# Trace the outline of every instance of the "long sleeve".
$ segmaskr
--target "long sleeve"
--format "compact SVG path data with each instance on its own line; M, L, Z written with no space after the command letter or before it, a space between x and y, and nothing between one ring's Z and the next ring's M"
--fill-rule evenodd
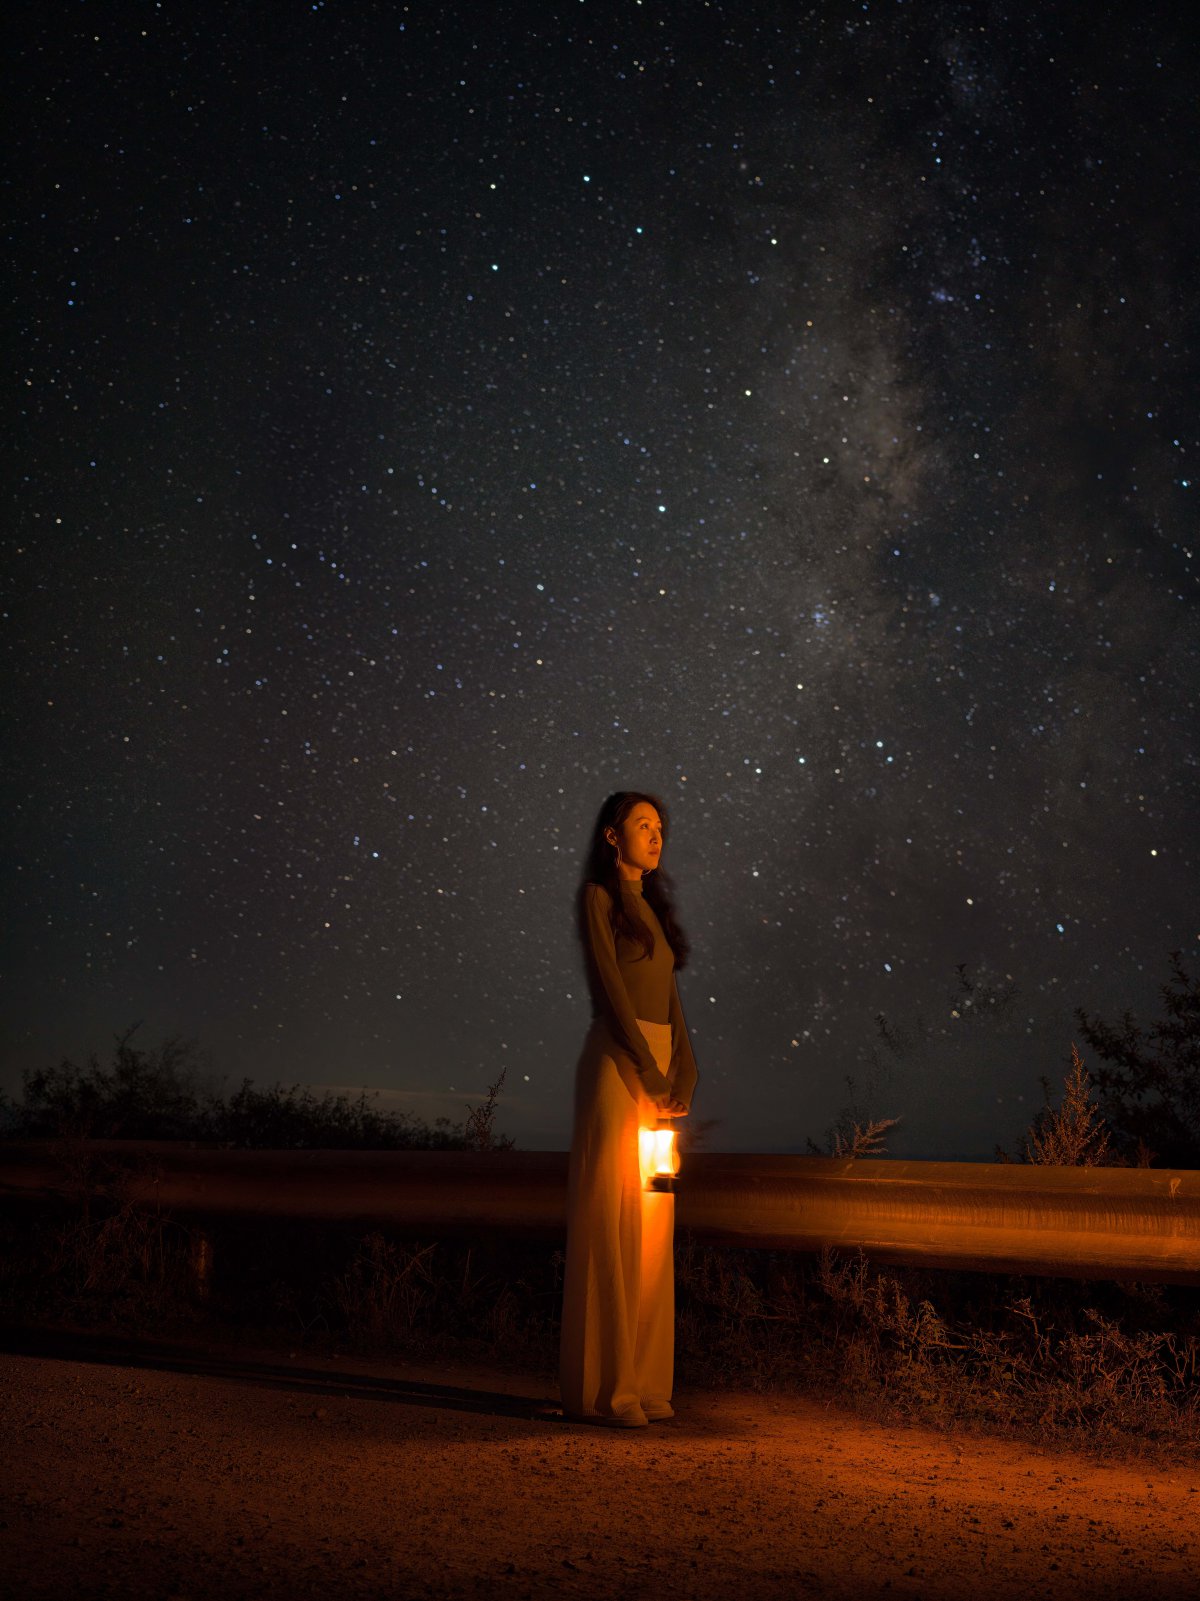
M670 1078L674 1097L690 1109L691 1103L698 1079L698 1073L679 997L675 974L671 973L671 983L669 1016L672 1032L672 1060L670 1070Z
M601 885L589 884L585 888L586 925L590 958L598 981L596 999L604 1005L605 1017L615 1039L633 1061L647 1095L654 1097L670 1093L670 1084L656 1066L650 1047L637 1025L636 1017L620 972L610 917L610 900L607 892Z

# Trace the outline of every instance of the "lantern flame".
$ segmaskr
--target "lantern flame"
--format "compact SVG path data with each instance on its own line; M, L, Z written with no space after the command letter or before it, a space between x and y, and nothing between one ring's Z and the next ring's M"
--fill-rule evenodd
M671 1188L671 1182L679 1169L679 1158L675 1142L676 1132L672 1127L659 1128L642 1128L639 1132L639 1150L642 1181L647 1188Z

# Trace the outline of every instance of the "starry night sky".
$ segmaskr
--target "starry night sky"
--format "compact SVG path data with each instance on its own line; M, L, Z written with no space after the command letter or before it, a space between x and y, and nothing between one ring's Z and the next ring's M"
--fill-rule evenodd
M1073 1009L1155 1011L1170 949L1200 950L1197 814L1197 117L1187 6L963 5L901 3L177 4L18 7L10 237L17 263L4 599L3 1085L143 1020L142 1037L194 1036L218 1077L384 1090L384 1105L456 1118L506 1066L500 1125L523 1145L566 1146L574 1060L588 1019L571 903L592 818L612 788L656 789L672 813L667 859L695 950L681 981L714 1148L788 1150L820 1138L855 1080L860 1103L902 1118L896 1155L985 1157L1015 1139L1069 1055ZM958 963L982 986L1016 987L1006 1007L956 1000Z

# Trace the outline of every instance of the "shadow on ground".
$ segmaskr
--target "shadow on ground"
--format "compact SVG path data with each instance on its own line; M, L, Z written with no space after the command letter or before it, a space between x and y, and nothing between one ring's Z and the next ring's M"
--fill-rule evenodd
M215 1377L234 1383L301 1394L366 1399L537 1422L562 1423L561 1405L553 1399L345 1371L299 1367L289 1363L218 1355L201 1349L73 1331L0 1328L0 1350L14 1355Z

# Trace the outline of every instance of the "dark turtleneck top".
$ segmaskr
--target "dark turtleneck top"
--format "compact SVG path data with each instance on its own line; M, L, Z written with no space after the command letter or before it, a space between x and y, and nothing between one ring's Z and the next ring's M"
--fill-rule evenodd
M629 909L647 926L654 938L654 952L647 958L640 943L615 935L611 920L611 897L605 886L589 882L584 889L589 975L594 1015L603 1021L616 1043L633 1061L648 1096L671 1095L690 1108L698 1074L678 994L673 951L650 904L645 900L640 881L622 880L621 891L633 903ZM650 1022L671 1024L672 1054L667 1077L659 1071L644 1035L637 1026L637 1018Z

